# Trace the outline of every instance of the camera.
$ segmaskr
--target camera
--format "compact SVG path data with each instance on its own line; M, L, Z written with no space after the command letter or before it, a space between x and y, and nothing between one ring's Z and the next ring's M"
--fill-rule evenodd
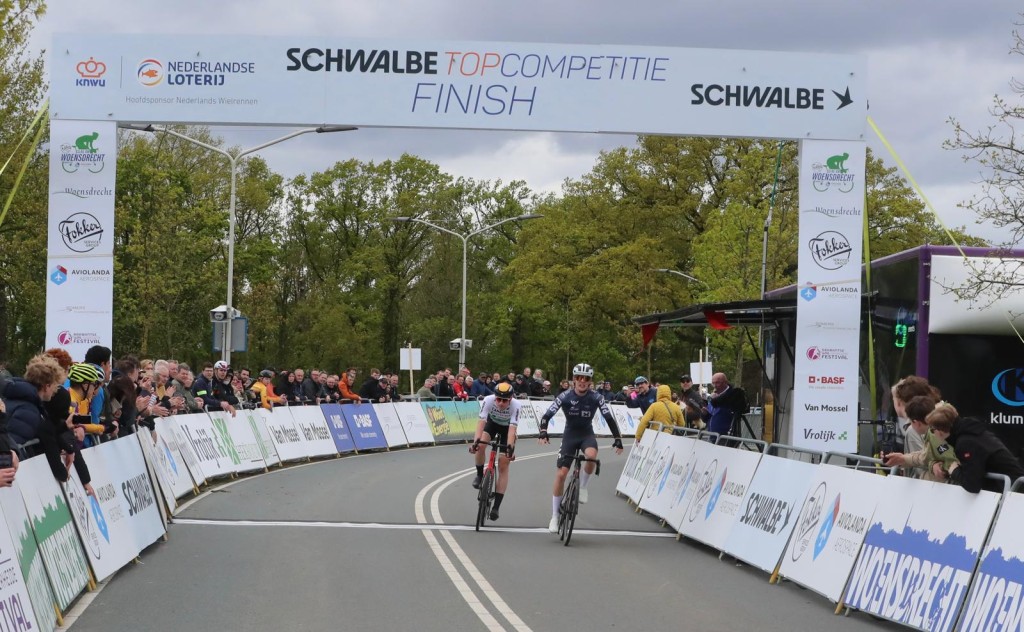
M461 349L461 339L456 339L450 340L449 345L450 350L456 351ZM472 348L472 340L466 338L465 343L467 349Z
M216 323L228 321L228 309L227 305L222 305L210 310L210 321ZM235 308L231 308L231 318L237 318L241 316L241 312Z

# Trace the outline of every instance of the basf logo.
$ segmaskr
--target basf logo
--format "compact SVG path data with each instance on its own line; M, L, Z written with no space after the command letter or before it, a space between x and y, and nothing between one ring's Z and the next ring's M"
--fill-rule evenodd
M158 60L152 58L148 58L140 61L137 72L137 77L140 84L146 87L153 87L158 85L163 82L164 76L164 71L162 63Z
M833 375L809 375L807 381L809 388L815 390L843 390L845 387L845 376Z

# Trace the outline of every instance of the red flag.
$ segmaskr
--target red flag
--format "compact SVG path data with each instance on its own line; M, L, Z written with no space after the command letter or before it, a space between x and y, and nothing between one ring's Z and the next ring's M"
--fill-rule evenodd
M727 323L725 313L711 310L705 310L704 314L710 327L717 330L723 330L732 328L732 326Z
M655 335L656 332L660 326L660 321L658 322L642 325L641 329L644 349L649 345Z

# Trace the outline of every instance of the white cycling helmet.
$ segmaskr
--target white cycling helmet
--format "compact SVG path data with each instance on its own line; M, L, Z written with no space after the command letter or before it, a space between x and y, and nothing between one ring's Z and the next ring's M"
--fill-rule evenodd
M215 362L214 367L216 369L220 369L227 370L230 368L228 363L222 360Z
M579 376L593 377L594 373L593 368L589 364L583 363L579 363L573 367L572 373L574 377Z

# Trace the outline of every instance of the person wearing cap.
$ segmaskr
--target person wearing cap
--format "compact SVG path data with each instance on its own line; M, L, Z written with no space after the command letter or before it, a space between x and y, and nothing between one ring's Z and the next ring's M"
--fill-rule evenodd
M258 375L256 382L255 381L250 389L258 395L261 407L265 409L272 409L274 405L282 405L287 402L285 397L275 394L272 380L274 376L274 372L265 368Z
M634 381L635 390L626 402L627 407L634 408L640 408L642 413L646 413L648 409L657 399L657 393L650 388L650 384L647 378L641 375L636 377Z
M601 386L595 391L608 401L613 401L614 397L616 394L612 388L612 384L610 380L604 380Z
M102 379L94 364L78 363L72 365L68 372L68 390L70 401L70 407L69 412L72 416L72 425L81 429L80 436L84 433L84 447L90 447L99 443L99 439L105 432L104 424L93 423L91 412L91 403L94 396L101 386Z
M193 386L193 394L197 397L202 399L207 410L212 411L221 410L229 412L235 417L238 401L232 392L228 376L229 364L222 360L212 364L208 362L204 364L203 374L197 378Z
M702 410L706 407L707 403L702 395L698 386L693 383L691 376L687 374L680 375L680 387L679 400L680 404L683 409L687 426L700 429L706 426L707 419L702 418L707 414L702 415Z
M526 377L522 374L516 374L514 380L511 384L516 396L520 396L525 397L529 395L529 386L526 382Z

